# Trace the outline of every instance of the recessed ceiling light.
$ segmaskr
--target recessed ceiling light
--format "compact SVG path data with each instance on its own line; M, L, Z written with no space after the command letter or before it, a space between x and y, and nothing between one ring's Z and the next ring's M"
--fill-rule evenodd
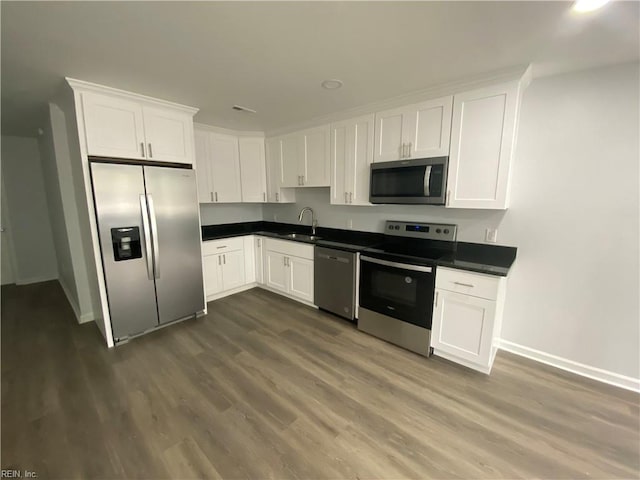
M330 79L323 81L321 84L323 88L331 90L332 89L336 89L340 88L343 84L344 83L340 80L336 79Z
M577 12L588 12L596 10L600 8L610 1L608 0L576 0L573 6L573 10Z
M250 108L238 105L233 105L232 109L249 113L256 113L256 110L250 109Z

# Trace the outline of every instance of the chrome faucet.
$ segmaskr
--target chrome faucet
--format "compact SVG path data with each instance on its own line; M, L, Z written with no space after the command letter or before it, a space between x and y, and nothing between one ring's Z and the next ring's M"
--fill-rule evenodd
M313 209L310 207L305 207L300 211L298 221L302 222L303 217L304 213L308 211L311 212L312 218L312 235L316 236L316 228L318 224L317 220L315 219L315 215Z

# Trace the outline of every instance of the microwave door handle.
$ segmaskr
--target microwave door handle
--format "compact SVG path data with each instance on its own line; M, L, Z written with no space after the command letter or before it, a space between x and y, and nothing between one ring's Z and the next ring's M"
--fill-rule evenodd
M425 169L424 180L424 196L429 198L430 194L430 181L432 169L432 165L428 165Z

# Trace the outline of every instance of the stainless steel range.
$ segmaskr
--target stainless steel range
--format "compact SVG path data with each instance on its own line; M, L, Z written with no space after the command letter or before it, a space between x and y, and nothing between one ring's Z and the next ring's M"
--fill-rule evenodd
M435 282L436 260L452 255L455 250L457 225L392 221L387 221L385 227L385 240L381 245L363 250L360 257L360 278L358 328L365 332L425 356L430 356L430 340Z

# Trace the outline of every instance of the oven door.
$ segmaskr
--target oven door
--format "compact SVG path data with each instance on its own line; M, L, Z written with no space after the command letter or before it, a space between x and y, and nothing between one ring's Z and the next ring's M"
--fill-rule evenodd
M421 266L403 264L366 256L360 256L360 276L359 305L364 308L422 327L430 329L432 321L432 311L435 283L435 267Z
M377 163L371 164L370 190L370 203L421 204L445 204L445 197L448 157L431 158Z

